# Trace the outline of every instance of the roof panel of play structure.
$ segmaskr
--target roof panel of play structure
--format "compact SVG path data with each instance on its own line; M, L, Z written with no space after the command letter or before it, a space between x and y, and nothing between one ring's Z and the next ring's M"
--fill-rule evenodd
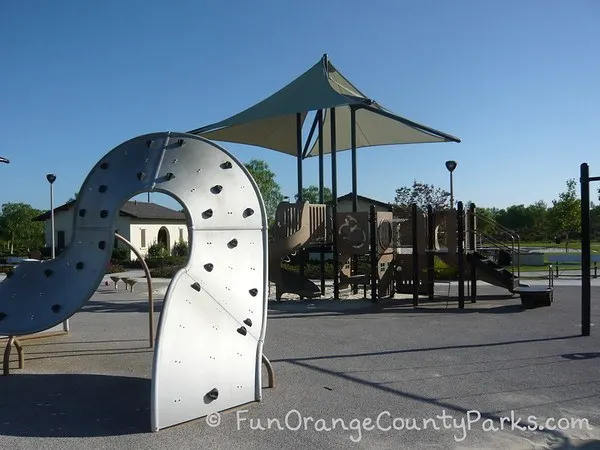
M328 60L325 54L320 61L303 74L271 96L251 107L225 120L189 132L212 140L253 145L297 156L297 127L296 114L301 112L301 121L303 125L309 111L336 109L336 151L343 151L351 148L350 105L362 106L356 113L356 148L362 147L397 144L460 141L455 137L405 119L386 110L365 95L344 77ZM324 144L324 153L331 153L331 126L327 111L323 128ZM319 150L316 141L308 153L308 157L318 155Z

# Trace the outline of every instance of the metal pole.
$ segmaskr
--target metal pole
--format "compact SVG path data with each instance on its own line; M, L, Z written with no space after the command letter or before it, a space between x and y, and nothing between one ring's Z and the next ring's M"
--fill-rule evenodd
M319 204L325 204L324 195L324 158L323 149L324 145L323 138L323 110L319 110L317 113L318 117L318 142L319 154L318 158L319 170ZM325 295L325 256L323 248L320 253L320 262L321 284L321 295ZM324 228L325 235L327 238L327 218Z
M413 203L411 210L412 232L412 253L413 275L413 306L415 307L419 305L419 285L420 281L419 272L419 263L418 244L419 240L418 235L418 225L417 214L420 214L416 203Z
M356 126L356 111L354 107L350 106L351 138L351 160L352 168L351 166L352 176L352 212L357 212L357 171ZM358 264L358 260L357 255L352 255L351 262L351 275L356 275ZM358 285L354 284L352 290L353 294L356 294L358 290Z
M453 209L454 209L454 200L453 181L453 173L451 170L450 175L450 208Z
M53 184L51 181L50 186L50 200L51 222L51 255L52 259L55 259L55 225L54 208L53 203L54 205L53 194Z
M582 231L581 242L581 260L582 276L581 299L581 314L582 336L589 336L591 323L591 293L590 270L591 253L590 236L590 201L589 184L590 180L589 173L589 167L587 163L582 163L580 167L581 199L581 227Z
M333 239L333 266L334 298L339 299L339 263L338 234L337 211L338 196L337 193L337 170L336 147L336 112L335 108L330 108L331 132L331 154L332 160L331 164L332 176L332 189L333 203L332 207Z
M370 267L370 272L371 298L372 302L377 302L378 298L378 288L377 284L378 280L378 269L377 246L377 215L375 205L370 205L370 212L369 220L370 230Z
M430 300L434 300L435 290L435 240L435 214L432 205L428 205L427 220L427 255L426 259L427 263L428 295Z
M134 253L137 257L141 264L146 276L148 291L149 320L149 344L150 348L154 348L154 308L152 288L152 281L150 272L146 262L137 248L129 241L118 233L115 233L115 237L122 242L128 246Z
M464 290L464 244L464 215L463 202L459 201L457 205L456 215L457 217L457 245L458 287L459 307L460 309L464 308L465 293Z
M476 303L477 297L477 271L473 256L476 250L476 207L474 203L471 203L468 214L468 219L469 237L468 248L471 254L470 269L470 289L471 303Z
M297 145L297 177L298 189L297 198L299 203L302 203L303 199L303 195L302 190L303 188L302 171L302 120L301 113L296 113L296 123Z

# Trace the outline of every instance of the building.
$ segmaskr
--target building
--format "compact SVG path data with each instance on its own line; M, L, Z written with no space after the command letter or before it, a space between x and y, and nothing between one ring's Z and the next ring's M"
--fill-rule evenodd
M188 242L188 231L185 213L181 212L153 203L133 201L128 201L122 207L115 223L116 232L125 238L144 255L153 243L161 243L172 252L174 245L181 241ZM54 209L55 223L55 242L57 255L63 251L71 241L73 233L74 211L75 199ZM51 215L49 211L33 219L45 222L45 237L46 247L51 248ZM135 253L131 252L131 258L136 259Z
M370 205L375 205L376 211L385 211L387 212L392 211L392 204L383 202L370 198L359 195L357 195L357 212L370 212ZM352 204L353 206L352 197L352 193L349 193L338 198L337 212L352 212Z

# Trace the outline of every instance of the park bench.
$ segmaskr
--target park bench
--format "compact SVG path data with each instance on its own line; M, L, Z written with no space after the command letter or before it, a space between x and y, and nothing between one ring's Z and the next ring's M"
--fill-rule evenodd
M555 276L559 278L559 268L560 264L566 265L573 264L581 264L581 253L577 252L571 253L563 253L549 254L547 257L548 262L555 265ZM600 260L600 254L591 254L591 263L593 263L593 277L597 278L598 269L597 264Z

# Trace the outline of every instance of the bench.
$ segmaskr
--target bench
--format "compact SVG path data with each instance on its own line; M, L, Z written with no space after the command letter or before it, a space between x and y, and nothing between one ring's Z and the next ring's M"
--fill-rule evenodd
M524 309L532 309L540 307L550 306L553 301L553 287L541 286L528 286L526 287L519 287L517 291L520 295L522 301L521 306Z

